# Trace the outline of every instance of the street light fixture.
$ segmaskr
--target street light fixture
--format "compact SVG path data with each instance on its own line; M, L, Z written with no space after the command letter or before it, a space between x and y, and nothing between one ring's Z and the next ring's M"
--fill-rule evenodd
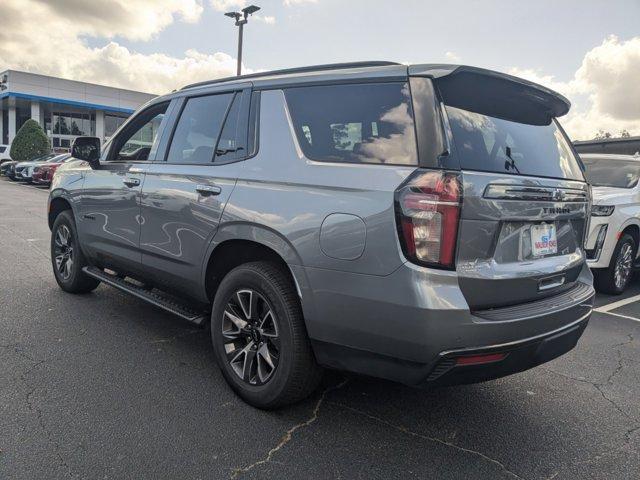
M248 16L260 10L260 7L253 5L251 5L244 8L239 12L228 12L224 15L235 19L235 25L239 27L238 40L237 69L237 75L240 76L241 74L242 51L243 41L243 28L246 23L248 23Z

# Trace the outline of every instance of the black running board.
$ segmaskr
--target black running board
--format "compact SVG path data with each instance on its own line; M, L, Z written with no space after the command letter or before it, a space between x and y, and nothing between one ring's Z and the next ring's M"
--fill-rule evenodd
M134 296L188 321L197 325L201 325L208 319L209 313L195 310L171 296L162 293L156 290L149 290L145 289L96 267L84 267L82 272L102 282Z

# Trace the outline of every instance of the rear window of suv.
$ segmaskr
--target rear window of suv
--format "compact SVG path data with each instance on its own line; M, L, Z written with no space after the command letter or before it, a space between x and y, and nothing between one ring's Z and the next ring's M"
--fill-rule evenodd
M640 161L635 160L625 161L609 161L606 159L589 159L583 158L582 160L586 168L586 177L593 186L600 187L633 188L637 185L640 178Z
M298 141L306 157L313 160L333 162L391 164L402 165L417 165L417 157L414 125L408 83L369 83L359 84L301 87L290 88L284 91Z
M463 169L518 175L525 175L578 180L584 181L581 168L563 133L554 121L547 125L534 125L506 120L477 113L446 105L446 112L452 131L457 152Z

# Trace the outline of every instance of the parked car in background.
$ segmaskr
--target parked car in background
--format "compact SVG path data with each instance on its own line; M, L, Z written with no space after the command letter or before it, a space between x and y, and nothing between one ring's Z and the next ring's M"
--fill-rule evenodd
M11 160L10 153L10 145L2 144L0 144L0 165L1 165L6 162Z
M31 160L22 162L18 162L15 166L14 180L22 181L31 182L31 178L35 167L62 156L59 154L51 153L41 156L37 157Z
M585 166L587 179L592 184L593 200L589 233L586 245L588 264L593 270L596 288L605 293L620 294L626 289L631 279L633 270L636 265L640 240L640 157L628 155L598 154L581 154L580 156Z
M305 398L318 384L324 366L376 376L422 387L483 381L522 371L562 355L574 347L590 319L594 292L583 249L590 192L570 142L555 118L569 112L569 101L549 89L506 74L465 66L429 65L408 66L386 62L365 62L267 72L196 84L149 102L123 125L101 151L99 138L81 136L73 143L73 160L59 168L52 183L48 207L53 275L61 288L70 293L90 292L102 281L195 323L210 322L215 358L231 388L252 405L270 409Z
M9 173L10 169L13 170L11 167L16 166L14 165L18 162L12 161L4 161L0 166L0 176L9 176Z
M72 159L71 154L63 154L57 156L46 162L38 165L34 168L31 179L32 183L40 185L49 185L51 182L57 168L66 162Z
M15 178L15 165L19 162L15 161L7 161L0 165L0 173L5 176L6 176L12 180L16 179Z

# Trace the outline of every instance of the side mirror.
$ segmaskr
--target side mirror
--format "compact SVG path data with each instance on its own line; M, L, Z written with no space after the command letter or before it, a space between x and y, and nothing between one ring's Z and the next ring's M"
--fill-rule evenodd
M82 136L75 139L71 150L71 154L74 158L87 161L93 168L99 165L99 161L101 149L101 143L99 138L97 137Z

